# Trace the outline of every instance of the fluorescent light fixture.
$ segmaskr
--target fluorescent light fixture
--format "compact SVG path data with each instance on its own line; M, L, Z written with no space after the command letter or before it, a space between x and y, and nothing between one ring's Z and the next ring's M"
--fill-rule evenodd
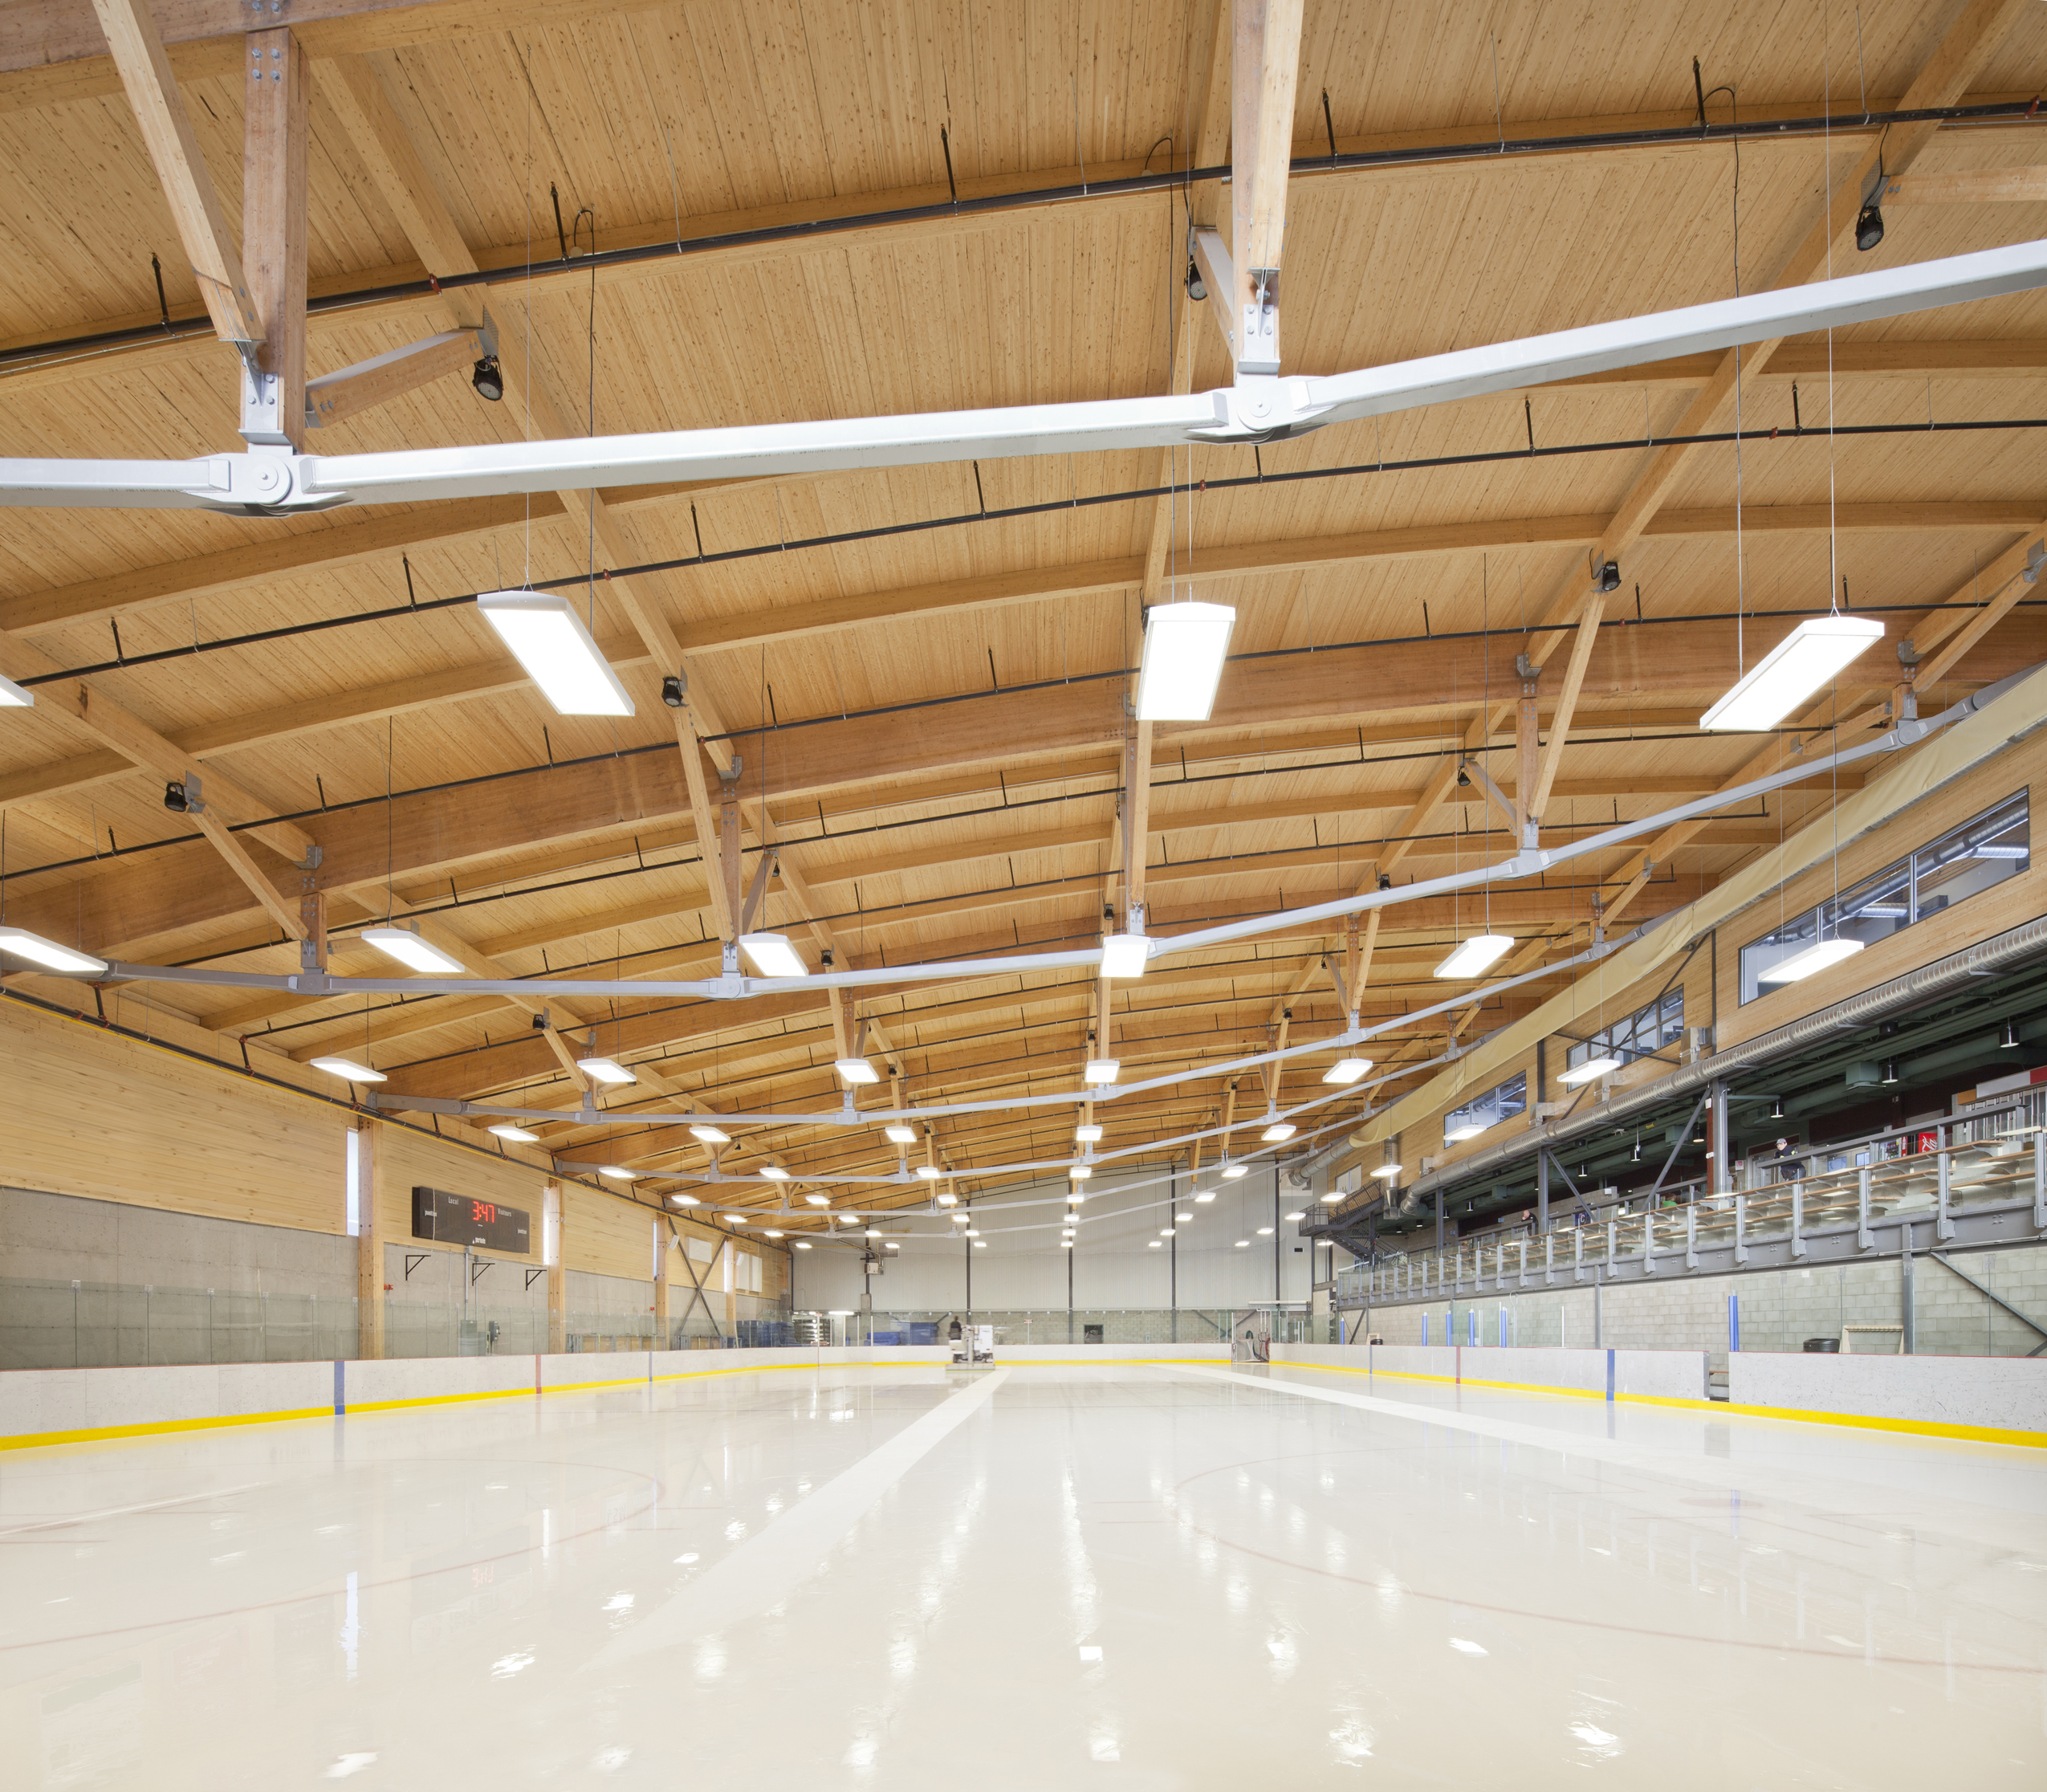
M1832 967L1863 949L1863 941L1838 937L1817 943L1760 973L1757 980L1763 984L1782 984L1798 981Z
M1361 1080L1373 1067L1373 1060L1346 1056L1338 1060L1325 1074L1321 1080L1325 1084L1347 1085Z
M978 1229L974 1228L970 1225L967 1231L960 1236L971 1239L977 1238L980 1236Z
M1074 1135L1076 1142L1085 1143L1099 1142L1104 1136L1104 1129L1099 1123L1086 1122L1076 1126Z
M878 1238L882 1236L878 1228L869 1228L865 1230L865 1236L869 1238Z
M909 1145L916 1142L917 1134L914 1127L902 1123L892 1123L884 1128L885 1137L891 1142L901 1145Z
M849 1085L867 1085L879 1081L879 1073L865 1057L849 1057L835 1061L834 1068L839 1076Z
M799 1240L795 1242L793 1248L799 1250L808 1250L813 1248L812 1244L807 1241Z
M1174 1228L1169 1227L1161 1230L1158 1236L1162 1239L1168 1239L1175 1236L1175 1231Z
M1247 1167L1240 1163L1231 1163L1224 1166L1220 1175L1225 1179L1239 1179L1247 1174Z
M1971 856L1984 859L2019 860L2029 857L2029 846L2019 845L1993 843L1980 845L1973 849ZM1901 910L1880 910L1873 906L1864 911L1870 914L1903 912Z
M941 1206L950 1207L955 1205L958 1198L956 1194L950 1191L939 1192L935 1198L937 1203Z
M1435 969L1433 974L1438 979L1469 980L1479 977L1516 943L1511 936L1483 935L1470 937L1460 943Z
M1261 1134L1262 1141L1272 1142L1282 1142L1293 1136L1298 1128L1293 1122L1282 1121L1275 1121L1266 1127Z
M310 1061L311 1067L353 1082L379 1083L386 1080L385 1074L343 1057L324 1056Z
M1390 1179L1398 1175L1404 1167L1397 1162L1387 1162L1373 1168L1369 1173L1373 1176Z
M1190 601L1155 605L1147 613L1136 709L1137 719L1150 721L1204 721L1211 715L1234 623L1235 610L1228 606Z
M1771 728L1885 635L1882 624L1872 619L1832 615L1804 621L1742 678L1700 720L1704 730L1755 731Z
M986 1241L976 1239L974 1243L973 1248L987 1248Z
M1066 1199L1070 1207L1076 1207L1083 1203L1085 1198L1083 1191L1078 1189L1070 1189Z
M886 1250L894 1251L900 1250L901 1246L898 1242L893 1240L886 1240L883 1248Z
M364 928L360 935L363 941L418 972L449 975L465 974L466 967L457 959L425 940L413 928L391 925Z
M638 1179L640 1173L627 1167L606 1164L599 1167L600 1175L614 1179L630 1181Z
M786 935L772 932L743 935L737 942L739 949L751 963L756 974L765 978L802 978L808 975L807 967Z
M1061 1242L1061 1248L1069 1249L1073 1248L1074 1240L1070 1237L1063 1237Z
M499 634L527 673L560 714L626 716L635 714L633 702L567 598L559 594L519 590L482 593L477 599L478 609Z
M88 975L104 974L108 968L107 962L15 926L0 927L0 953L26 959L51 971Z
M1104 978L1129 979L1141 977L1146 969L1150 943L1143 935L1121 933L1103 936L1101 968Z
M1272 1236L1275 1228L1269 1227L1262 1227L1257 1229L1257 1236L1263 1237Z
M691 1207L698 1204L698 1198L686 1194L678 1194L669 1197L673 1203L680 1207Z
M763 1179L778 1182L788 1180L790 1173L785 1169L777 1165L770 1164L761 1166L758 1174Z
M1285 1216L1286 1220L1292 1223L1298 1223L1305 1219L1305 1212L1296 1212Z
M1447 1142L1462 1142L1479 1135L1488 1128L1484 1126L1469 1121L1453 1130L1447 1131L1445 1135Z
M577 1068L595 1080L609 1085L621 1085L633 1083L637 1080L633 1073L612 1058L594 1056L577 1059Z
M1186 1212L1176 1212L1174 1216L1176 1224L1183 1226L1190 1222L1193 1217L1192 1213Z
M0 676L0 707L30 707L35 705L34 694L3 676Z
M938 1166L927 1163L915 1166L916 1175L928 1180L940 1179L945 1173Z
M955 1212L949 1216L953 1223L963 1226L971 1224L971 1215L965 1212Z
M1247 1239L1239 1239L1235 1242L1235 1248L1247 1248L1251 1240Z
M1121 1064L1117 1060L1104 1058L1088 1061L1084 1067L1084 1081L1090 1085L1105 1085L1117 1081Z
M688 1129L692 1137L702 1142L710 1144L723 1144L730 1142L730 1135L716 1126L707 1124L691 1124Z
M1622 1067L1622 1061L1611 1054L1601 1054L1560 1073L1558 1080L1564 1086L1576 1087Z
M509 1142L523 1143L537 1142L539 1135L528 1130L514 1124L506 1123L490 1126L487 1130L491 1134Z
M1093 1166L1085 1163L1076 1163L1069 1167L1069 1176L1076 1181L1089 1179L1093 1173Z
M734 1213L726 1213L720 1216L723 1221L734 1224L743 1224L747 1222L745 1215Z
M826 1207L829 1205L830 1199L828 1195L819 1193L812 1193L804 1197L807 1203L816 1207Z
M1163 1248L1162 1243L1157 1240L1148 1241L1148 1248L1159 1249Z
M1215 1192L1213 1189L1198 1192L1194 1198L1198 1203L1205 1203L1213 1202L1216 1197Z

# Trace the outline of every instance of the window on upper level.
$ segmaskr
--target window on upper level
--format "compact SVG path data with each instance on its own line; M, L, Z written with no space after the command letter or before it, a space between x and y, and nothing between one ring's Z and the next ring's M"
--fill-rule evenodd
M1573 1070L1595 1060L1610 1057L1618 1060L1622 1067L1681 1041L1683 1028L1683 991L1675 988L1587 1040L1571 1045L1566 1053L1565 1071Z
M2022 792L1972 818L1832 898L1800 914L1740 949L1739 1000L1744 1004L1792 979L1774 972L1821 941L1850 940L1867 946L2026 870L2030 861L2029 796Z
M1444 1122L1444 1142L1448 1146L1474 1138L1505 1120L1523 1114L1526 1109L1527 1078L1525 1072L1516 1073L1470 1102L1446 1115Z

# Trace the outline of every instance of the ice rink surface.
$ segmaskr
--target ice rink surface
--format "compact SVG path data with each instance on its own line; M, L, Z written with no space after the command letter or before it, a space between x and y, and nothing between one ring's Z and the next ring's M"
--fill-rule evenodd
M0 1456L0 1781L6 1788L487 1787L1223 1788L1333 1785L1795 1789L2047 1786L2047 1462L2023 1449L1300 1370L999 1366L993 1370L811 1368L22 1451Z

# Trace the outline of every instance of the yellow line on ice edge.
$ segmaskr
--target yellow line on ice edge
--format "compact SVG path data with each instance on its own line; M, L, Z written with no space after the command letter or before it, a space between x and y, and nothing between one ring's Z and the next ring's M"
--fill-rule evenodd
M1727 1402L1616 1393L1615 1403L1673 1407L1785 1422L1818 1423L2024 1448L2047 1448L2047 1432L1968 1426L1813 1410L1734 1404ZM1447 1386L1458 1385L1455 1377L1300 1362L1281 1362L1271 1366L1435 1383ZM1603 1391L1490 1380L1466 1376L1462 1386L1601 1400Z
M608 1380L558 1384L536 1390L532 1386L347 1403L345 1415L335 1414L331 1405L229 1415L210 1415L136 1424L0 1436L0 1451L144 1437L236 1426L362 1415L409 1408L520 1397L648 1386L650 1378L642 1375ZM653 1376L652 1382L671 1382L726 1375L825 1368L946 1367L937 1363L853 1362L820 1364L813 1362L755 1364Z

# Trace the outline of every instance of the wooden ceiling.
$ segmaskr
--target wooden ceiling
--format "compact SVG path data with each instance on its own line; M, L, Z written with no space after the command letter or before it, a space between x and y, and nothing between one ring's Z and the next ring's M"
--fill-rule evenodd
M1092 941L1125 894L1116 840L1143 603L1174 577L1239 614L1214 723L1156 730L1145 818L1152 931L1325 899L1498 857L1508 837L1456 766L1471 751L1513 785L1517 654L1540 658L1544 728L1565 711L1545 837L1647 816L1869 720L1897 673L1888 644L1782 737L1703 736L1696 719L1747 662L1835 592L1922 649L1935 701L2041 658L2047 621L2012 576L2047 514L2046 316L2033 294L1784 343L1744 372L1741 445L1652 446L1736 425L1721 357L1707 356L1244 448L1118 454L240 519L205 512L0 512L0 669L51 696L0 723L7 919L134 961L283 972L299 955L217 845L161 803L166 778L197 770L288 907L299 886L283 852L318 843L336 971L388 971L356 929L398 912L497 975L686 978L715 971L718 929L657 643L680 652L713 768L739 758L749 875L770 827L781 853L767 922L860 967ZM311 63L306 218L311 376L489 317L511 389L487 404L458 370L311 434L319 453L1067 401L1227 384L1216 325L1182 291L1187 221L1228 227L1229 188L1137 177L1231 161L1227 0L1162 6L455 0L373 10L311 0L288 20ZM1294 111L1284 314L1288 371L1330 372L2047 235L2047 124L2021 116L2047 71L2047 10L2021 0L1868 1L1846 5L1345 6L1306 0ZM235 358L210 332L164 190L89 4L12 0L0 7L0 174L17 210L0 285L0 411L9 454L173 457L238 448ZM635 996L542 1005L490 996L335 1000L153 984L150 1000L267 1053L364 1058L397 1094L576 1109L570 1057L595 1049L643 1075L609 1110L806 1110L836 1104L832 1004L821 993L716 1004ZM859 1002L869 1053L920 1105L1073 1087L1097 987L1084 971L892 986ZM1111 1030L1127 1080L1223 1061L1337 1031L1344 935L1304 930L1168 963L1113 992ZM1831 780L1492 898L1520 970L1569 958L1591 938L1679 906L1833 800ZM481 589L576 577L639 712L617 723L555 715L464 599ZM242 231L245 49L224 0L163 0L155 15L230 234ZM1432 967L1486 912L1471 898L1394 907L1377 933L1360 1007L1369 1024L1440 999ZM1067 1155L1070 1108L938 1121L931 1150L974 1192L975 1166ZM744 1130L724 1167L880 1175L896 1160L876 1129ZM686 1190L708 1159L673 1126L578 1126L540 1129L563 1159L632 1163ZM1097 1110L1113 1150L1216 1125L1232 1097L1217 1075ZM1423 1064L1524 1012L1551 984L1382 1038L1381 1066ZM1574 706L1564 690L1589 549L1620 561ZM1704 141L1657 136L1695 120L1695 56L1713 120L1837 118L1829 132ZM1875 181L1897 180L1881 246L1858 255L1847 224ZM2004 104L1988 120L1862 125L1866 112ZM1290 1065L1281 1099L1302 1099L1326 1060Z

